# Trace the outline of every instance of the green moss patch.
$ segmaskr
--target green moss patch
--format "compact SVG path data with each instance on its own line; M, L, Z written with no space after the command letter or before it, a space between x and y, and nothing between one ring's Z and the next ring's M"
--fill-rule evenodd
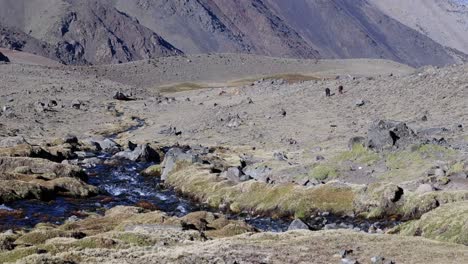
M328 211L339 214L351 213L355 196L355 190L349 186L336 186L332 183L311 188L307 188L293 184L284 184L270 185L265 183L254 181L249 181L236 185L224 180L220 180L215 174L210 174L209 170L197 165L192 165L178 164L175 172L169 175L166 183L181 192L198 200L209 204L210 206L217 207L224 204L230 205L230 209L235 212L245 211L274 216L306 216L315 211Z
M464 201L465 202L450 203L442 206L423 215L420 220L413 221L403 224L391 231L397 233L405 235L420 236L441 241L450 242L468 245L468 202Z

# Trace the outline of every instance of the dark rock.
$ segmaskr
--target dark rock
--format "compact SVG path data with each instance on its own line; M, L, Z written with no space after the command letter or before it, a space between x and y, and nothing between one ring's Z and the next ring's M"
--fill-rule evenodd
M128 149L132 151L136 150L135 149L138 145L130 141L128 141Z
M286 110L282 109L280 111L280 115L284 117L288 114L287 113Z
M73 135L68 135L63 138L64 143L69 144L78 144L79 142L77 137Z
M325 157L321 155L317 155L316 157L316 161L321 161L325 160Z
M113 99L119 100L122 101L129 101L136 100L132 98L119 91L114 94Z
M367 141L366 144L368 148L373 149L380 151L388 149L397 149L404 148L412 144L416 143L419 139L413 130L410 129L405 123L396 121L384 120L379 120L372 123L368 131Z
M288 230L288 231L297 230L310 230L309 226L299 219L296 219L289 225Z
M10 59L2 53L0 51L0 63L10 63Z

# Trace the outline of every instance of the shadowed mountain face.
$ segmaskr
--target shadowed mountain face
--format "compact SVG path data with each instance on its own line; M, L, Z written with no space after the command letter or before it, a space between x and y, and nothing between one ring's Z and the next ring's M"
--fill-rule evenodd
M15 42L24 42L23 48L16 49L39 54L47 52L47 57L54 57L58 60L67 64L110 63L115 63L173 55L182 53L152 31L141 25L134 19L117 10L111 6L94 0L71 0L67 1L59 0L0 0L0 23L9 27L10 34L22 39ZM24 37L11 32L12 30L21 32L29 35ZM12 45L3 45L7 47Z
M12 31L21 32L15 35L25 43L20 49L53 58L68 64L100 64L125 62L171 55L215 52L248 53L272 56L303 58L381 58L394 60L414 66L451 64L459 61L463 54L443 46L419 31L384 13L372 0L297 0L293 1L273 0L143 0L128 1L124 0L0 0L0 24ZM1 46L12 46L3 39Z

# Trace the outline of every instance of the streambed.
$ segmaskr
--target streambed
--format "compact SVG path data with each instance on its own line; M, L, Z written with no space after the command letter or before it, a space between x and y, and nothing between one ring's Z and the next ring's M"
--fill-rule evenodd
M60 224L70 218L81 218L86 216L86 212L91 212L102 214L108 209L118 205L127 205L132 206L142 203L152 206L156 209L167 213L172 216L180 217L195 211L204 210L216 212L216 210L186 199L171 189L164 187L159 178L142 176L140 172L152 164L122 160L116 163L107 161L111 160L111 155L104 153L96 157L102 161L97 165L91 165L82 166L89 176L88 183L98 187L103 193L97 196L88 198L81 198L57 197L51 201L23 200L0 205L0 230L27 228L43 222ZM329 229L354 229L358 231L375 232L397 225L399 221L372 221L350 217L340 217L325 212L305 220L312 230ZM282 232L288 229L292 219L275 219L267 217L258 217L246 214L227 216L233 219L241 219L262 231Z

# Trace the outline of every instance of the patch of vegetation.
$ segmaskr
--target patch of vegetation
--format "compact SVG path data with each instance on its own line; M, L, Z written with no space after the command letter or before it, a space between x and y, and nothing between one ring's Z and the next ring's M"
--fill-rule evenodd
M344 152L337 156L337 161L344 161L348 160L352 161L369 165L371 165L378 161L380 158L379 154L373 151L372 151L360 144L355 144L352 149L352 150Z
M450 167L450 168L448 173L451 174L460 173L464 171L465 164L462 162L458 162L454 164Z
M30 247L26 248L22 248L16 249L15 250L2 253L0 253L0 259L1 263L7 263L12 262L12 263L16 262L21 259L30 255L36 254L37 252L37 248L35 247Z
M152 177L160 177L162 172L162 170L161 165L152 165L141 172L141 173L143 176Z
M305 217L316 211L327 211L339 214L347 213L352 211L355 194L355 190L348 186L336 186L332 184L327 184L311 188L306 188L293 184L284 184L270 185L265 183L254 181L250 181L235 185L228 181L220 180L216 175L210 174L208 169L197 165L188 165L179 163L175 172L169 175L166 183L181 192L213 207L218 207L223 204L228 204L233 212L240 212L245 211L277 217L284 216L292 216Z
M468 215L468 202L464 202L452 203L444 205L430 212L423 215L420 220L411 221L403 224L392 230L392 233L396 233L413 236L416 235L420 235L424 237L441 241L463 244L468 246L468 227L467 223Z
M118 234L115 238L127 244L131 244L132 245L141 247L146 246L150 246L154 244L149 237L143 234L141 234L126 232L127 233L122 233Z
M440 159L444 160L453 158L456 153L454 150L441 146L430 144L424 144L419 146L415 146L410 150L406 150L390 153L386 155L386 166L390 169L388 172L381 176L381 179L389 180L395 182L399 182L413 179L419 177L432 166L434 161Z
M37 245L45 243L48 239L67 236L66 232L55 230L43 230L41 231L34 231L26 234L17 239L16 243L18 243L28 245Z
M328 179L332 179L337 177L338 176L338 172L336 168L334 166L330 165L320 164L312 169L309 174L309 177L315 179L319 181L324 181Z

